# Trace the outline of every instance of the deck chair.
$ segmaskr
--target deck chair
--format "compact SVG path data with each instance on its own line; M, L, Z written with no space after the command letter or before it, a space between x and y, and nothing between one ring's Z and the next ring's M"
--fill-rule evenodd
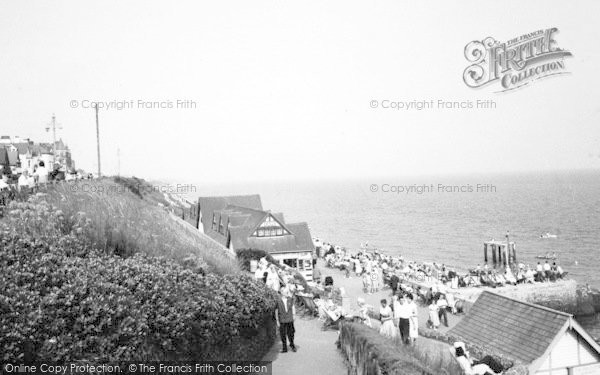
M477 369L477 365L475 366L471 366L471 364L466 360L462 361L458 359L455 355L455 348L453 347L449 347L450 352L451 352L454 359L458 364L462 370L464 375L474 375L481 374L481 371L476 371ZM504 372L497 373L493 372L493 370L489 369L492 371L487 371L482 375L496 375L501 374Z
M312 298L304 296L301 297L304 306L309 313L313 316L318 316L319 314L318 308Z

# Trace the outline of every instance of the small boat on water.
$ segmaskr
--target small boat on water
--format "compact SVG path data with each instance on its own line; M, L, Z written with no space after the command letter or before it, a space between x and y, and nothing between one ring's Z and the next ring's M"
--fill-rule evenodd
M554 260L558 258L557 257L556 253L550 254L551 253L547 253L544 255L539 255L535 257L538 259Z
M541 233L540 238L545 239L555 238L559 237L555 234L552 234L548 232L542 234Z

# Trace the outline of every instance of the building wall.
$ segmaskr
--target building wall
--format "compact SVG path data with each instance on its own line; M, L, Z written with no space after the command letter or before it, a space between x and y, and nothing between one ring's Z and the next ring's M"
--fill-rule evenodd
M303 265L302 269L296 268L304 277L308 281L313 281L312 274L313 269L312 266L312 251L309 250L305 251L297 252L275 253L271 253L274 259L281 264L285 264L283 260L289 259L302 260Z
M600 362L600 358L579 335L572 330L568 330L556 345L545 360L540 368L536 373L540 375L569 375L569 368L576 366Z

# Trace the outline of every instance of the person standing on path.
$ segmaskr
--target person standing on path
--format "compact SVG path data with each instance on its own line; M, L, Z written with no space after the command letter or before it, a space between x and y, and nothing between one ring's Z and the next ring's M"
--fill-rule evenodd
M411 315L409 329L409 341L414 344L418 336L418 310L412 294L407 294L407 300L408 304Z
M282 343L282 348L281 353L287 352L287 342L289 339L289 345L292 351L296 352L296 347L294 343L294 336L295 332L294 323L296 313L295 312L295 306L289 291L286 287L281 287L280 292L282 296L278 300L275 312L276 323L279 330Z
M437 302L438 310L438 317L441 322L442 320L446 328L447 326L448 328L448 324L447 311L448 303L446 299L445 294L440 294L440 295Z
M399 301L400 303L397 313L399 320L399 328L401 339L404 344L409 344L410 342L409 332L410 328L410 319L413 312L410 305L407 302L405 296L402 296Z

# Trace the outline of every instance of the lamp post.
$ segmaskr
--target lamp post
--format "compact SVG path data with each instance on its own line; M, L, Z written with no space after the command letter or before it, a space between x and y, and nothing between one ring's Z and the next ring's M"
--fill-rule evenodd
M62 128L61 124L57 124L56 121L56 117L54 113L53 112L52 118L52 122L46 126L45 130L48 132L51 128L52 129L53 137L53 164L57 163L56 156L56 129L62 129ZM54 168L54 165L51 167Z

